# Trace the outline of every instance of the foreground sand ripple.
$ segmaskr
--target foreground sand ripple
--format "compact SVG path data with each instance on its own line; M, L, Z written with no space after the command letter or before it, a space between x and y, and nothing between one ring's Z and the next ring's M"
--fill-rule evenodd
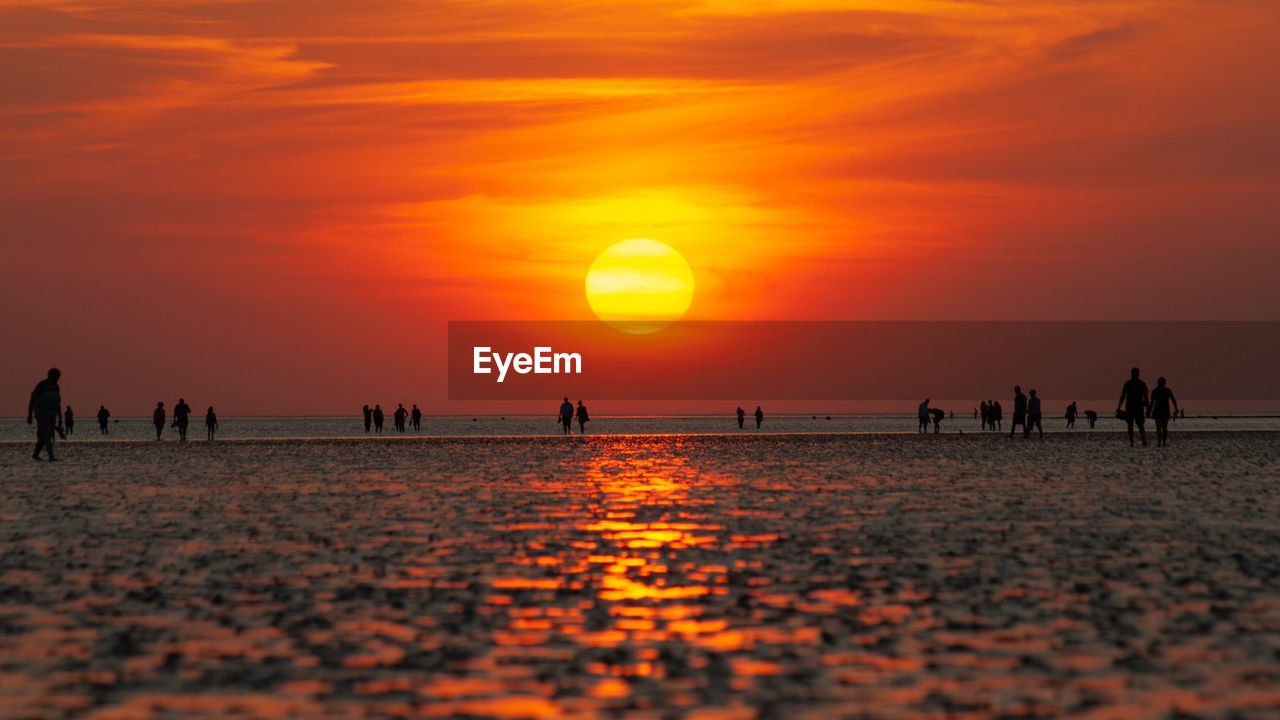
M829 436L458 439L62 444L64 463L36 464L15 444L3 444L0 516L0 718L431 717L803 718L808 717L1277 717L1280 697L1280 433L1178 434L1172 447L1131 450L1113 433L1055 435L1037 443L992 436Z

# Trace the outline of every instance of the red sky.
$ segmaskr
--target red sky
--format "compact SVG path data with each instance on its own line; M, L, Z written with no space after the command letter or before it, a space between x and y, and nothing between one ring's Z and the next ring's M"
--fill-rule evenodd
M598 251L620 240L646 236L674 246L689 259L698 285L690 319L1277 319L1280 223L1280 15L1271 1L1128 0L979 2L791 0L512 2L369 0L0 2L0 234L4 338L0 390L18 415L32 386L53 363L64 369L64 393L85 415L104 402L121 416L182 396L227 415L345 412L366 402L416 402L430 412L446 412L443 337L449 319L586 320L583 275Z

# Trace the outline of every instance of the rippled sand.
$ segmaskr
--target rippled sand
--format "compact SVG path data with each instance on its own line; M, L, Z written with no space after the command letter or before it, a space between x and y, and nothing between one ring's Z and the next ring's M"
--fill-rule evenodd
M1180 433L1169 449L1134 449L1110 432L1051 436L1042 442L983 435L505 438L60 444L63 463L32 463L27 445L2 444L0 503L0 718L433 717L811 718L828 717L1278 717L1280 694L1280 433Z

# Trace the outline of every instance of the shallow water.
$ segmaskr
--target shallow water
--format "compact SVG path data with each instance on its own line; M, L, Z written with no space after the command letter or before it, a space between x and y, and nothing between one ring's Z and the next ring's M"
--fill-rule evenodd
M1013 440L992 434L392 439L62 443L60 464L33 463L17 442L0 449L0 717L115 718L472 716L477 717L1166 717L1175 711L1202 716L1276 717L1280 694L1280 433L1182 432L1168 448L1131 449L1114 430Z

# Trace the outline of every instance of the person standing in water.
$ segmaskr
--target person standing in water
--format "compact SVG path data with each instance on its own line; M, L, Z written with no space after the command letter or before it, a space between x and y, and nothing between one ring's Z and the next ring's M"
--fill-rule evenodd
M1151 415L1155 422L1158 446L1167 446L1168 430L1170 419L1178 416L1178 405L1173 393L1166 385L1166 380L1163 376L1158 378L1156 388L1151 391L1150 399Z
M1029 437L1033 426L1037 428L1040 438L1043 438L1042 418L1041 409L1041 401L1035 389L1031 389L1029 395L1026 423L1024 427L1024 437Z
M73 434L74 418L74 414L71 406L66 406L63 425L67 434Z
M364 432L369 433L372 425L373 414L372 409L366 404L362 408L364 425Z
M1022 392L1020 386L1015 386L1015 392L1010 438L1014 437L1017 428L1021 425L1025 428L1026 421L1027 398Z
M1065 415L1068 429L1073 429L1077 415L1077 403L1074 401L1067 407Z
M422 413L416 404L414 404L411 413L411 422L412 428L416 431L420 431L421 423Z
M579 399L576 410L576 418L578 422L580 430L580 435L585 434L585 423L589 421L589 417L588 412L581 400Z
M108 434L108 425L110 414L103 404L97 414L97 417L101 434Z
M210 406L207 411L205 419L205 423L207 430L207 439L211 442L214 438L215 432L218 426L217 417L212 406Z
M565 397L559 409L558 420L562 426L563 434L571 434L571 427L574 416L574 408L571 402Z
M45 379L37 383L30 396L26 421L30 425L35 420L37 435L37 440L32 457L40 461L40 451L46 448L49 461L55 461L53 437L55 431L63 435L60 388L58 383L61 375L59 368L50 368Z
M173 408L174 423L178 430L180 441L186 441L189 422L189 417L192 411L190 407L185 403L185 399L180 398L177 405Z
M402 433L405 432L406 426L406 418L409 412L404 408L401 402L393 413L394 426L397 431Z
M372 412L372 418L374 422L375 431L380 434L383 430L384 414L379 404L375 404L374 410Z
M163 402L157 402L157 406L153 413L153 421L156 431L156 440L160 442L166 418Z
M745 417L746 413L739 405L736 412L738 426L740 430L744 428Z
M927 433L931 418L930 408L929 407L930 399L926 398L918 407L918 419L919 423L918 428L918 433Z
M1148 386L1140 379L1140 369L1134 366L1131 370L1131 378L1123 385L1117 408L1117 416L1123 417L1126 421L1130 445L1134 447L1134 425L1137 424L1143 446L1148 446L1145 434L1145 417L1149 402Z
M755 411L754 416L756 421L756 425L757 429L760 429L764 418L764 414L760 406L758 406Z
M1003 409L999 401L994 401L990 404L991 420L991 430L1002 431Z
M1085 412L1085 415L1089 423L1090 429L1094 429L1098 418L1098 414L1094 410L1090 409Z

